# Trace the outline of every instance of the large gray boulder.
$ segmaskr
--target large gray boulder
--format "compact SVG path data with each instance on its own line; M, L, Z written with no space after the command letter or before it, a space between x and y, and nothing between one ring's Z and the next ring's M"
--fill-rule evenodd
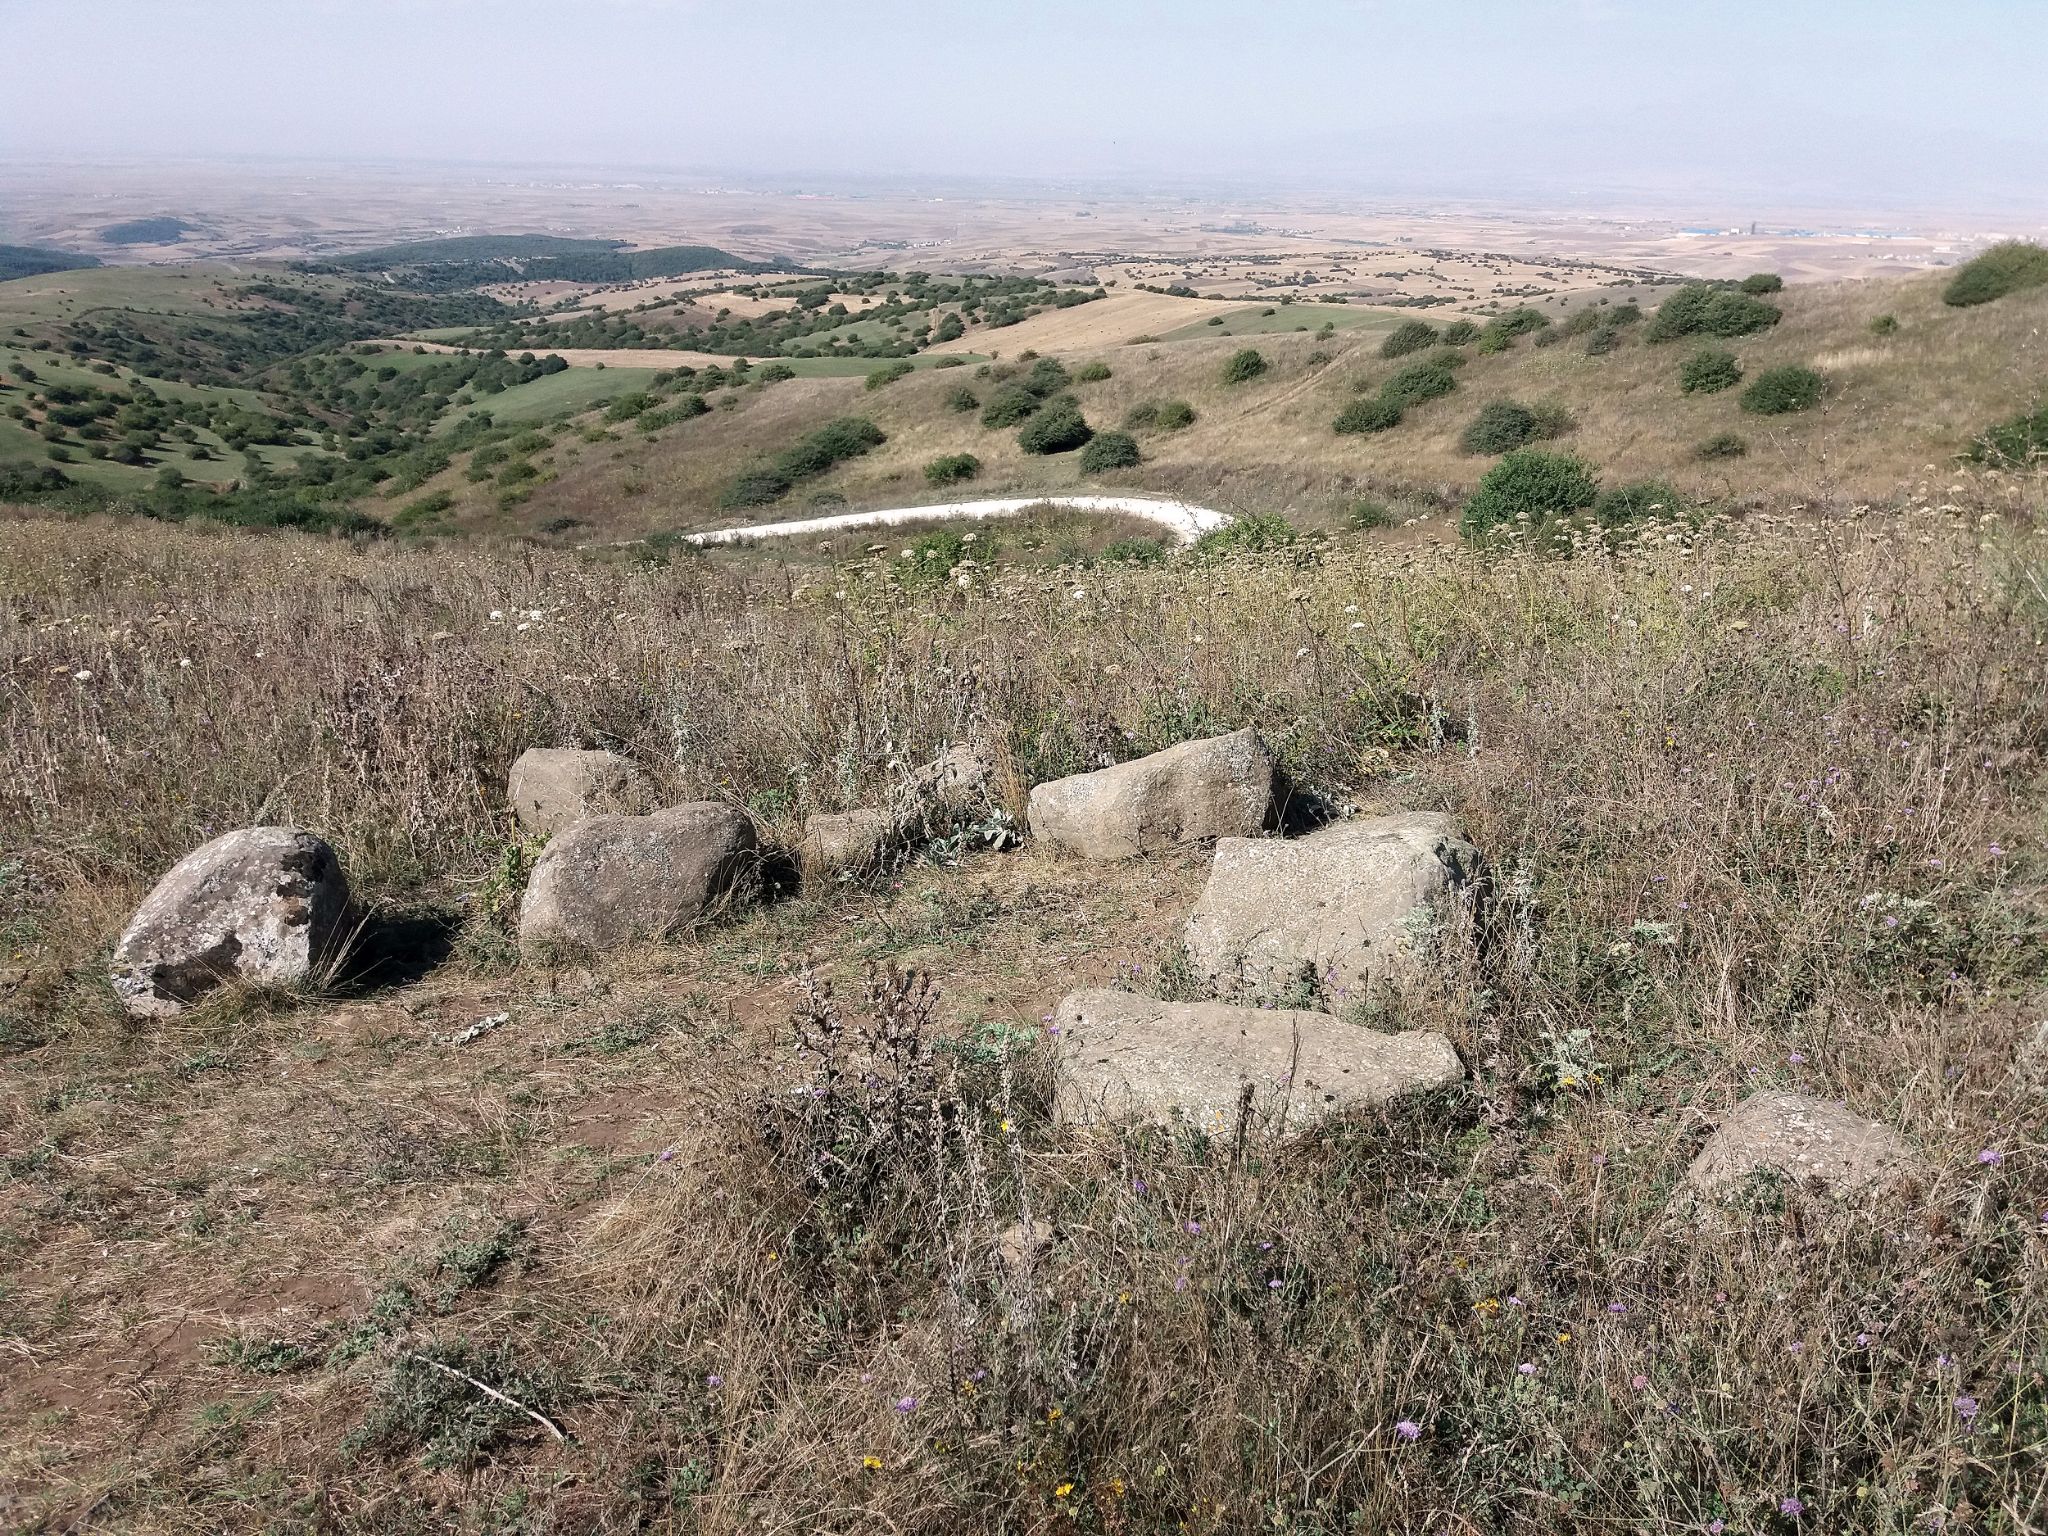
M1062 1120L1086 1124L1132 1117L1162 1122L1178 1117L1209 1131L1233 1125L1242 1089L1251 1084L1254 1109L1266 1127L1307 1124L1322 1116L1448 1085L1463 1078L1463 1068L1449 1040L1435 1033L1379 1034L1321 1013L1237 1007L1219 1003L1176 1004L1099 988L1069 994L1057 1009L1060 1065L1056 1104Z
M1266 826L1273 814L1273 761L1255 732L1249 728L1226 735L1188 742L1136 760L1035 786L1029 796L1029 825L1035 837L1083 857L1113 861L1211 839L1252 836Z
M348 886L331 846L312 833L292 827L258 826L225 833L182 858L159 882L137 910L113 951L112 983L128 1013L141 1017L168 1017L231 979L285 987L305 982L334 941L348 904Z
M1898 1134L1880 1122L1856 1115L1837 1103L1800 1094L1765 1091L1746 1098L1730 1111L1687 1170L1686 1182L1694 1191L1711 1195L1727 1191L1761 1170L1773 1170L1800 1187L1816 1187L1832 1193L1854 1192L1889 1183L1924 1170L1921 1160Z
M651 811L657 802L654 787L634 761L603 750L532 748L520 754L508 773L507 797L522 827L539 837L549 837L586 817L599 814L638 815Z
M1416 978L1419 952L1439 900L1475 879L1480 858L1447 814L1413 812L1333 824L1297 840L1224 838L1217 846L1209 880L1185 927L1184 942L1192 969L1220 988L1269 994L1312 974L1328 992L1357 996L1376 978L1402 984Z
M554 836L535 865L521 906L519 933L522 942L554 941L599 950L674 934L702 918L741 886L756 864L756 837L748 816L722 803L698 801L640 817L602 815L583 819Z

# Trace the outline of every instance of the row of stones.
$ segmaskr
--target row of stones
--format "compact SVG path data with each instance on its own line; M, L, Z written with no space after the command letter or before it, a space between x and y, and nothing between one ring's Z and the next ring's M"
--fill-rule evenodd
M1032 836L1078 857L1115 861L1192 844L1214 843L1210 876L1182 931L1190 967L1214 989L1272 995L1307 976L1334 1002L1417 979L1419 942L1440 903L1473 885L1480 857L1445 814L1413 813L1336 822L1298 838L1265 836L1276 820L1275 764L1249 729L1034 787L1028 806ZM1460 1081L1465 1071L1449 1039L1434 1033L1377 1034L1320 1011L1171 1003L1094 988L1070 994L1057 1008L1062 1116L1071 1121L1175 1117L1210 1129L1229 1123L1249 1090L1260 1124L1279 1130ZM679 932L739 892L762 856L750 818L721 802L698 802L651 810L652 785L630 761L605 752L539 751L523 755L508 778L508 799L524 826L548 839L521 904L520 937L602 949ZM304 982L339 929L349 902L345 879L328 844L300 828L254 827L223 835L179 861L141 905L114 953L113 983L131 1013L172 1014L231 976L279 986ZM1759 1093L1732 1113L1693 1166L1694 1182L1717 1187L1765 1166L1840 1186L1863 1185L1904 1172L1913 1159L1895 1134L1819 1099ZM987 762L959 748L906 776L885 806L807 822L799 858L807 881L875 860L926 826L988 798Z

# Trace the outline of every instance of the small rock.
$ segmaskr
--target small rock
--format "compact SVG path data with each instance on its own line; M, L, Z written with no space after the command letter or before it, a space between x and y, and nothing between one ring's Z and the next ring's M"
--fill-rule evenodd
M1020 1270L1042 1258L1050 1251L1055 1240L1055 1233L1050 1223L1040 1217L1027 1225L1021 1221L1012 1223L997 1234L994 1245L997 1256L1004 1266L1012 1270Z
M213 839L174 864L136 911L113 953L112 983L128 1013L143 1017L168 1017L232 978L285 987L306 981L335 938L348 903L348 887L332 848L316 835L295 827L242 828Z
M896 821L888 812L871 808L861 808L849 812L811 815L805 821L798 851L802 877L806 887L861 874L880 861L897 832Z
M1375 1105L1461 1080L1464 1070L1450 1041L1435 1033L1380 1034L1315 1012L1248 1008L1218 1003L1175 1004L1100 988L1070 994L1057 1009L1061 1065L1056 1101L1063 1120L1085 1124L1131 1116L1164 1122L1177 1115L1206 1130L1229 1129L1235 1122L1242 1087L1253 1084L1255 1110L1273 1124L1284 1108L1288 1123L1297 1126L1349 1108Z
M1029 795L1029 822L1032 835L1083 857L1113 861L1208 839L1251 836L1266 826L1272 816L1274 768L1270 757L1254 731L1248 728L1226 735L1189 742L1133 761L1039 785Z
M1418 939L1426 932L1434 902L1475 879L1480 855L1459 835L1453 817L1438 813L1407 813L1334 824L1297 840L1225 838L1218 843L1210 878L1186 926L1183 940L1195 972L1218 985L1270 993L1312 974L1326 987L1356 996L1375 978L1399 982L1415 979Z
M741 812L717 802L695 802L640 817L599 815L574 823L552 839L534 867L521 907L519 930L521 942L560 941L602 951L638 940L666 937L690 926L738 888L755 863L756 839L752 822Z
M613 752L598 750L533 748L522 753L509 770L507 797L522 827L538 836L549 837L586 817L599 814L640 815L652 809L656 802L653 785L634 762Z
M1733 1108L1691 1164L1685 1181L1696 1190L1713 1193L1735 1186L1760 1169L1775 1169L1797 1185L1817 1184L1830 1192L1853 1191L1909 1174L1920 1167L1920 1160L1897 1133L1879 1122L1861 1117L1832 1102L1798 1094L1766 1092L1752 1095Z

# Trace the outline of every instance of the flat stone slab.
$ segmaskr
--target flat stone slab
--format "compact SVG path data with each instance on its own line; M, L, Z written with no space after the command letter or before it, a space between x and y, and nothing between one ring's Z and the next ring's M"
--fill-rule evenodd
M1219 988L1272 993L1313 973L1331 993L1360 996L1373 979L1407 982L1417 975L1417 953L1439 899L1475 878L1480 857L1448 814L1413 812L1337 823L1295 840L1226 838L1218 843L1209 880L1186 925L1183 937L1192 968Z
M695 802L665 809L645 817L594 816L573 824L552 838L532 871L522 903L518 933L523 944L550 940L602 951L640 940L666 938L688 927L734 890L756 861L757 847L753 824L744 813L718 802Z
M1253 729L1182 744L1105 769L1039 784L1030 793L1028 815L1032 836L1091 860L1118 860L1216 838L1249 836L1261 830L1272 816L1274 769L1270 756Z
M1055 1016L1059 1033L1058 1113L1069 1123L1091 1124L1128 1118L1167 1122L1178 1117L1209 1131L1234 1127L1243 1085L1253 1085L1255 1112L1271 1124L1307 1125L1327 1114L1376 1105L1460 1081L1465 1071L1450 1041L1435 1033L1381 1034L1315 1012L1248 1008L1212 1002L1177 1004L1106 989L1076 991L1061 1002Z
M1691 1164L1685 1182L1699 1192L1717 1194L1733 1188L1760 1170L1771 1169L1799 1186L1818 1186L1836 1194L1867 1189L1924 1170L1921 1159L1894 1130L1878 1121L1859 1116L1830 1101L1793 1093L1767 1092L1752 1095L1733 1108Z

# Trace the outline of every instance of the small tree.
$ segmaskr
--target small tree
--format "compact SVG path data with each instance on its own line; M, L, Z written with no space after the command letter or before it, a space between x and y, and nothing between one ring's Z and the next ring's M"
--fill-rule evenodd
M1023 422L1039 410L1041 405L1039 397L1023 387L1012 385L1001 389L982 410L980 420L983 427L993 430L1000 430Z
M1225 362L1222 372L1223 382L1229 385L1243 384L1257 378L1268 371L1269 364L1260 352L1252 348L1245 348L1236 352Z
M1127 433L1119 431L1104 431L1093 436L1082 452L1080 467L1084 472L1095 473L1134 467L1140 464L1142 456L1136 440Z
M1762 415L1785 414L1807 410L1820 402L1825 390L1825 380L1817 371L1801 366L1789 365L1767 370L1757 376L1743 393L1740 405L1745 412Z
M1073 377L1076 383L1092 383L1106 381L1112 377L1112 370L1107 364L1100 361L1091 361L1080 368Z
M1701 347L1688 356L1680 367L1680 383L1683 393L1716 393L1732 387L1743 379L1743 373L1734 354L1726 349L1711 347Z
M1479 335L1479 327L1469 319L1460 319L1446 326L1440 335L1443 343L1450 346L1459 347L1469 344Z
M1432 345L1438 340L1439 333L1435 327L1420 319L1410 319L1397 326L1383 341L1380 348L1380 356L1393 359L1419 351Z
M1407 365L1388 379L1382 387L1381 395L1405 407L1416 405L1452 392L1458 386L1452 366L1443 361L1429 360Z
M1525 519L1534 526L1593 507L1599 496L1598 483L1588 467L1574 456L1524 448L1509 453L1490 469L1462 511L1460 528L1467 538L1480 539Z
M1944 303L1958 308L1986 303L2023 289L2048 285L2048 249L2036 244L2016 240L1996 244L1960 268L1944 292Z
M970 452L935 457L924 466L924 476L933 486L942 486L973 479L980 473L981 461Z
M1784 286L1783 278L1777 273L1756 273L1744 278L1738 286L1744 294L1759 295L1774 293L1782 290Z

